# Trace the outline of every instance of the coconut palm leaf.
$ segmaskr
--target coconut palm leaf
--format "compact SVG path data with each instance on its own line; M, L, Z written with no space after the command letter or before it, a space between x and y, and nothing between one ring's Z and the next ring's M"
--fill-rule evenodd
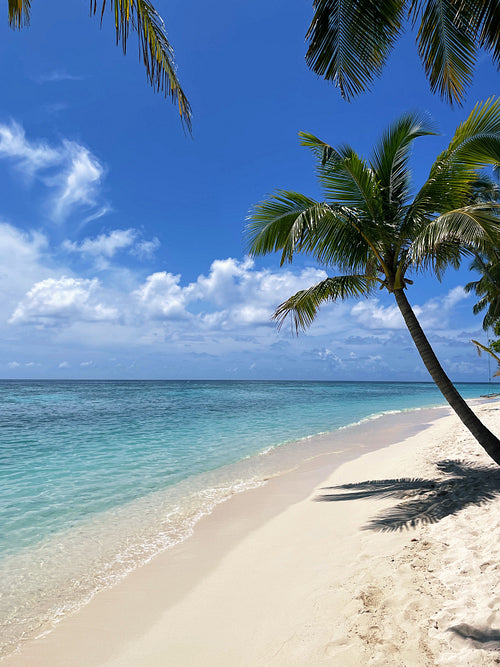
M137 32L139 44L139 55L146 68L147 79L153 88L164 93L165 97L169 97L178 107L181 120L190 133L192 128L192 112L191 107L177 76L173 50L168 40L163 20L149 0L90 0L90 14L100 14L101 22L107 5L109 5L114 16L116 38L117 44L121 42L122 50L126 52L130 28ZM20 29L24 25L28 25L30 20L31 0L9 0L9 24L14 28Z
M476 47L474 37L470 28L470 17L465 5L461 11L457 11L457 4L446 0L428 0L424 3L420 1L413 3L414 24L418 13L420 17L420 25L417 36L419 54L423 63L425 71L430 83L432 92L438 91L443 99L452 104L463 100L464 92L471 84L476 57Z
M314 320L322 303L329 301L343 300L354 297L367 296L381 281L376 277L364 275L345 275L333 278L329 278L305 290L301 290L278 306L273 316L280 329L287 317L291 318L292 326L296 333L309 327Z
M498 370L493 375L494 378L500 376L500 358L492 349L485 346L476 340L471 339L471 341L475 346L479 356L482 356L482 352L485 351L494 358L497 362L498 366Z
M31 0L8 0L8 8L9 24L15 29L19 29L25 25L29 25L31 9Z
M439 255L443 254L444 250L458 246L462 254L471 254L472 250L484 251L500 236L500 203L488 203L469 206L443 214L435 218L418 233L413 241L411 248L412 259L416 266L430 262L434 265L435 260L442 267L444 262L439 261Z
M477 50L482 49L492 54L493 63L500 64L500 6L497 0L393 0L381 2L377 0L313 0L314 15L306 35L309 45L305 61L313 71L338 86L343 97L348 100L369 89L372 83L381 73L391 50L402 31L403 21L407 14L413 19L413 27L417 27L417 41L419 53L432 90L451 104L461 104L472 79Z
M401 33L403 17L404 0L390 0L383 2L367 2L363 0L313 0L314 16L306 36L309 41L309 46L306 57L307 64L315 73L335 82L345 99L351 99L368 88L376 76L379 76L395 41Z

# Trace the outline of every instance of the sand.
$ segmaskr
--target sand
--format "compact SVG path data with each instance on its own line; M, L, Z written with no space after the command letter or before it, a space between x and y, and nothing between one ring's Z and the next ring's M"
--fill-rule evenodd
M192 538L136 571L111 590L102 592L78 613L63 620L52 633L26 644L20 653L6 659L1 666L73 667L256 666L426 666L430 665L473 666L500 664L500 471L452 414L420 412L421 430L399 442L343 464L332 472L328 457L319 457L262 487L236 495L198 525ZM487 425L500 434L500 404L494 400L473 407Z

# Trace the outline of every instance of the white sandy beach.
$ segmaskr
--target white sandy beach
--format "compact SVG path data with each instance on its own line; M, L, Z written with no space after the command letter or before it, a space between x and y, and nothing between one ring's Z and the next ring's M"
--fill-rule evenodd
M4 660L5 667L59 667L269 666L414 666L427 665L472 666L500 664L500 469L486 456L453 414L426 423L427 427L409 438L346 463L329 474L328 457L311 460L292 473L269 481L265 486L234 496L197 525L194 536L133 573L115 587L96 596L84 609L62 621L52 633L26 644L21 652ZM474 407L488 426L500 434L500 403L494 400ZM339 490L336 486L369 483Z

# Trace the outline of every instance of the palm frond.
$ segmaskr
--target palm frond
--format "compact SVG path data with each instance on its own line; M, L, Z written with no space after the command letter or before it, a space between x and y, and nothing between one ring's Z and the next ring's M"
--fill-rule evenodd
M256 205L248 218L245 230L248 252L253 256L262 255L282 250L281 264L291 261L308 228L315 225L318 214L329 214L328 207L299 193L287 191L278 191L274 196Z
M472 17L471 23L471 27L474 31L480 47L486 51L492 53L493 61L498 65L500 61L500 6L497 0L462 0L460 7L469 7L469 13Z
M460 3L450 0L427 0L423 2L417 0L412 3L411 11L415 22L418 14L421 20L417 36L419 53L433 93L438 91L442 98L451 104L461 104L466 90L471 84L476 57L476 49L475 38L470 26L470 12L464 7L461 11L457 8Z
M469 205L474 193L473 184L480 176L479 170L486 166L500 164L500 98L491 97L485 103L478 103L464 122L459 125L448 147L437 157L430 170L428 179L421 187L408 211L406 226L412 227L423 216L432 212L442 213Z
M478 204L442 214L431 221L415 238L411 246L412 259L417 265L423 261L426 256L437 258L442 247L447 247L451 244L458 243L462 250L470 253L474 251L483 252L491 246L493 239L497 238L500 233L500 219L498 215L500 211L500 204Z
M364 275L346 275L327 279L307 289L298 292L277 307L273 317L278 323L280 329L285 321L289 316L296 333L309 327L314 320L322 303L329 301L343 300L348 298L366 296L371 292L380 280L376 277Z
M415 113L405 113L385 131L380 141L374 150L370 161L378 186L384 191L384 199L389 205L396 204L401 205L409 194L409 179L408 162L413 141L418 137L437 134L431 127L427 118Z
M466 120L459 125L448 147L438 158L434 164L431 173L441 168L445 164L452 164L455 168L466 165L470 169L476 170L488 165L495 165L500 163L500 98L492 96L484 102L478 102Z
M308 65L316 74L334 82L338 86L343 97L348 100L368 89L375 77L379 76L395 41L402 31L403 11L405 0L388 0L381 2L374 0L314 0L313 5L315 12L306 36L310 44L305 58Z
M28 26L30 22L31 4L31 0L8 0L8 15L9 25L14 29L20 29L24 26Z
M376 218L377 208L376 190L372 172L368 164L348 145L342 145L335 149L311 134L300 132L301 144L311 149L318 160L317 169L318 177L326 198L331 201L341 201L343 205L364 213L372 218Z
M482 356L482 351L486 352L496 360L498 365L498 369L496 373L493 374L493 377L496 377L500 375L500 358L492 349L485 346L476 340L471 339L470 343L474 344L478 353L478 356Z
M117 44L121 43L124 53L126 51L130 28L137 32L139 43L139 56L145 66L147 78L152 87L158 92L162 92L178 105L180 117L186 128L191 132L192 124L192 113L190 104L182 88L177 76L173 50L168 40L163 20L149 0L102 0L100 7L101 22L108 2L111 6L114 17ZM90 0L90 8L91 14L96 14L98 10L98 0Z
M336 264L344 270L355 271L364 266L370 254L370 248L357 226L353 222L354 217L349 208L317 202L299 193L284 191L278 191L275 195L255 206L248 219L245 231L247 250L251 256L256 256L281 251L281 264L291 262L295 253L299 252L313 255L319 262L325 265Z

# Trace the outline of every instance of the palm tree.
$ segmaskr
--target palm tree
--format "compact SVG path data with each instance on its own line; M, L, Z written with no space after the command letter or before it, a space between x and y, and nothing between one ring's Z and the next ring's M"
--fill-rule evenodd
M473 313L478 314L486 309L486 313L483 320L483 329L486 330L493 326L500 317L500 249L497 244L489 246L486 252L476 253L472 262L469 267L471 271L476 271L481 276L478 280L467 283L464 288L467 293L473 292L481 298L473 307ZM500 189L498 183L485 174L481 174L479 179L471 184L472 188L471 202L485 202L489 201L496 202L500 201ZM498 173L498 166L495 166L495 173Z
M148 81L157 92L161 91L175 103L177 103L181 119L190 133L192 114L190 104L183 90L177 77L173 51L166 34L163 21L149 0L110 0L109 4L114 15L116 42L121 44L124 54L126 50L130 27L138 33L140 57L145 65ZM9 24L13 29L19 29L30 24L31 0L8 0ZM101 22L106 8L107 0L103 0L98 5L97 0L90 0L90 13L94 15L99 11Z
M473 313L478 314L486 310L482 325L484 330L486 330L493 326L500 317L500 258L494 252L486 254L476 254L469 268L477 272L482 276L478 280L472 281L466 284L464 290L469 293L472 292L481 299L473 306Z
M419 26L417 36L418 51L432 90L452 104L462 102L466 90L471 83L478 49L489 51L496 66L500 65L500 3L495 0L354 0L313 0L315 12L306 36L309 42L306 60L311 70L338 85L344 98L351 99L369 88L375 77L379 76L395 43L404 30L404 23L407 18Z
M246 229L250 254L256 256L281 251L281 264L292 261L296 252L309 255L327 268L337 266L344 275L331 277L292 296L279 306L273 316L280 324L290 315L297 332L312 323L322 303L352 297L368 296L375 288L385 289L393 295L427 370L450 405L491 457L500 465L500 442L479 420L462 398L440 365L407 299L405 291L413 282L409 277L431 269L439 278L447 266L458 266L463 254L484 250L500 234L500 220L494 213L500 206L489 202L470 205L470 183L478 177L477 170L485 165L498 162L500 155L500 98L476 105L468 119L459 126L447 149L439 155L430 170L429 177L415 195L411 194L409 159L410 148L416 138L433 133L425 120L414 113L404 115L387 129L368 163L346 144L335 149L310 134L301 133L302 145L309 147L316 156L318 177L325 194L325 201L319 202L296 192L280 191L254 208Z

